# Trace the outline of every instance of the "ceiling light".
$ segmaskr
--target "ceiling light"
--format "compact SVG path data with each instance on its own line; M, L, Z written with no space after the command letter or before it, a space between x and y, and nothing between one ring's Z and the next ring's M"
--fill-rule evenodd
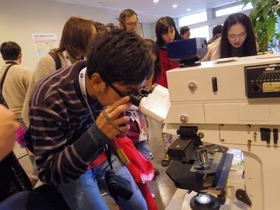
M171 7L176 8L177 6L177 4L175 4Z
M190 7L189 9L188 7L187 11L191 11Z
M153 0L154 3L156 3L160 0Z

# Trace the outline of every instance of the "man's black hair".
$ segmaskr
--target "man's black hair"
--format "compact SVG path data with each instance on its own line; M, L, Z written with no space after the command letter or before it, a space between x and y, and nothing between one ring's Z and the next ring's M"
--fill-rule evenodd
M188 26L184 26L180 28L180 34L183 35L187 32L190 31L190 30Z
M93 39L89 46L88 50L89 49L87 57L87 74L90 79L93 73L98 73L105 82L110 83L117 82L121 82L124 84L140 84L145 79L150 77L153 71L153 61L150 53L149 48L145 40L134 32L125 31L124 29L115 29L105 34L99 34L95 37Z
M0 47L0 51L2 55L3 60L14 60L18 59L18 57L21 52L21 48L17 43L12 41L7 41L9 42L3 42Z
M214 37L215 35L220 33L221 35L223 28L223 26L221 25L217 25L213 28L212 33Z

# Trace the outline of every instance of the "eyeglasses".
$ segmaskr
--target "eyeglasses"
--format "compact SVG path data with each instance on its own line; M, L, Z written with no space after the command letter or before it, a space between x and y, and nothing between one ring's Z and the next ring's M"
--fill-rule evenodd
M112 83L107 83L107 85L111 87L121 98L125 97L127 95L125 95L118 90Z
M127 23L126 24L126 25L131 26L137 26L138 24L138 22L129 22Z
M130 93L124 94L120 91L111 83L108 83L106 84L110 87L122 98L126 96L129 96L134 94L138 92L139 90L137 91L135 89L135 91ZM140 90L144 90L148 91L145 85L144 87L140 89Z
M238 36L238 38L243 38L246 34L246 32L243 32L237 35L235 34L228 34L228 38L235 40Z

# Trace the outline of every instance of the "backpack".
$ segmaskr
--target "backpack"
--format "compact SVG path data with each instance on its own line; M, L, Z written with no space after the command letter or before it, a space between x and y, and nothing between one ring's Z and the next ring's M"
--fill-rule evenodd
M55 52L54 51L50 51L48 54L52 57L55 62L56 70L60 69L62 67L61 62L59 55Z
M4 98L2 94L2 91L0 91L0 104L1 104L7 107L8 109L8 107Z

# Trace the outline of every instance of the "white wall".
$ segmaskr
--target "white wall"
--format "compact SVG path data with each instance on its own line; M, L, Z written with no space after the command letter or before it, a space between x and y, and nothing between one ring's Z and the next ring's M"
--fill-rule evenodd
M60 39L63 26L69 17L73 15L79 15L99 21L106 20L105 12L99 8L98 9L74 5L68 5L49 1L33 0L26 0L22 1L14 0L8 0L0 3L0 42L9 41L16 41L22 48L23 56L23 60L22 64L33 70L37 64L38 60L32 38L32 33L56 33L58 40Z
M56 33L58 40L60 40L62 29L68 18L73 15L78 15L101 22L105 24L109 22L107 12L107 10L103 8L95 8L86 6L82 6L41 0L0 0L0 43L7 41L15 41L22 47L23 57L22 65L28 67L32 70L34 70L38 61L37 56L32 38L32 33ZM150 38L152 35L150 24L143 24L143 31L145 38ZM0 57L0 67L5 63Z
M153 24L142 24L142 26L144 38L151 38L155 36L155 25Z

